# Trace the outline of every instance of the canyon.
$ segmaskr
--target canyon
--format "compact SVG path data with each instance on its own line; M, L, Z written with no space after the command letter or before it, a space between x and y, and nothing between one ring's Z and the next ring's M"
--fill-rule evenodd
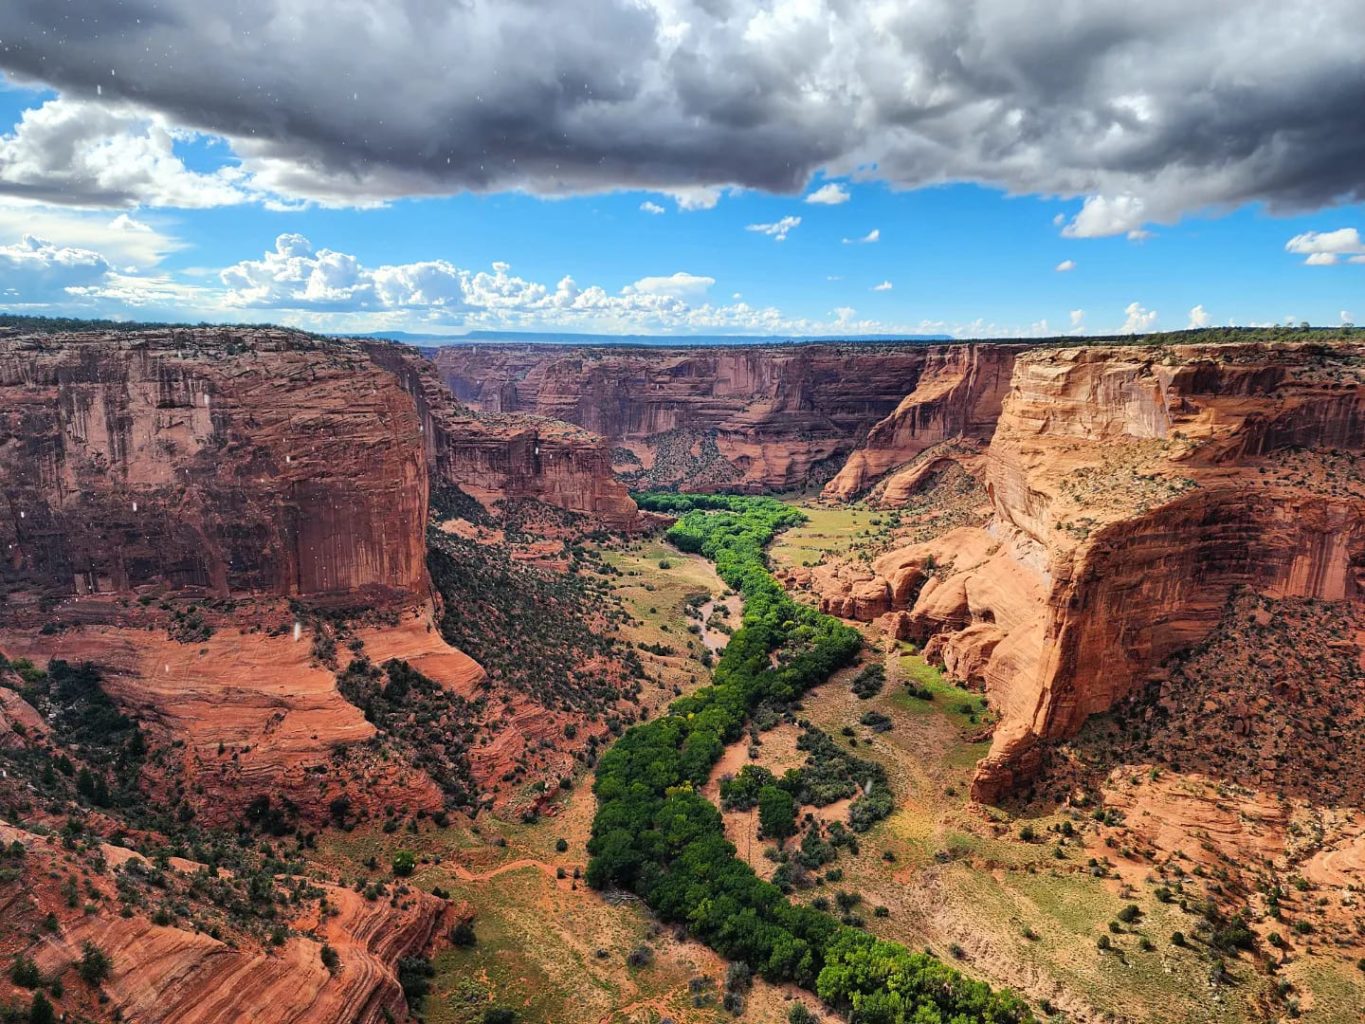
M123 811L95 813L91 841L131 831L144 842L169 827L160 810L178 813L176 829L260 829L279 836L385 816L425 816L519 800L524 776L563 779L607 728L565 712L558 694L492 687L489 670L441 636L454 599L428 568L432 495L457 494L491 521L523 522L524 503L568 518L547 532L634 531L642 523L600 440L576 427L528 416L487 416L460 407L413 349L329 339L274 328L168 329L13 335L0 346L0 545L0 679L6 747L24 770L2 772L7 815L32 808L24 783L57 807L71 784L41 765L68 765ZM396 973L399 960L429 950L448 907L425 894L378 904L336 886L313 894L323 908L274 952L248 919L186 929L153 921L142 907L126 920L63 923L38 957L39 968L61 974L89 938L116 959L105 994L138 1020L237 1020L272 1007L282 1021L385 1020L406 1012ZM358 703L369 673L422 688L424 712L444 725L441 760L393 732L407 726ZM104 844L80 855L95 900L130 899L122 879L116 892L97 878L126 863L128 850ZM101 748L110 738L51 726L83 715L134 732L144 754ZM6 823L29 871L51 861L44 814L34 832ZM629 670L608 651L595 655L606 706L628 693ZM54 887L39 885L6 913L64 919ZM570 599L542 604L543 623L581 613ZM340 951L341 974L318 960L318 942ZM115 786L136 786L138 796L106 796ZM478 562L488 544L464 552Z
M793 491L823 483L839 470L856 447L867 468L847 468L835 491L851 494L908 443L929 444L947 437L987 435L996 415L1017 345L812 345L706 348L573 348L565 345L447 345L428 352L441 378L460 401L485 412L528 412L574 423L603 437L612 446L615 469L634 486L677 487L694 490ZM859 445L873 428L881 428L869 445Z
M1365 667L1365 452L1365 344L1356 336L1160 338L1124 343L819 344L701 349L467 343L432 349L271 328L166 328L10 335L0 341L0 757L0 836L12 851L0 898L26 929L0 943L0 956L33 955L41 971L62 976L90 940L115 956L99 1000L82 987L61 1005L94 1018L232 1020L270 1007L292 1021L405 1019L401 963L439 955L467 908L395 877L382 882L364 842L421 844L456 820L465 838L423 862L472 884L495 878L453 858L513 821L525 826L591 803L583 782L612 738L703 680L730 633L707 627L714 609L738 612L734 594L693 584L677 599L702 618L644 631L676 552L621 558L671 518L639 510L629 488L786 494L812 514L853 517L849 544L792 548L773 571L798 597L863 629L869 659L921 658L973 702L963 736L936 722L933 744L970 744L970 828L987 829L1001 815L1099 798L1133 822L1123 840L1228 873L1229 890L1254 886L1249 858L1294 862L1315 885L1347 894L1361 879L1355 732ZM861 719L859 708L816 693L811 704L831 735ZM577 894L577 876L553 875L544 849L520 853L558 888ZM1327 838L1310 850L1290 837L1305 821ZM268 875L283 915L249 895ZM90 912L72 906L66 878L79 878ZM726 751L727 766L755 757L743 743ZM1123 864L1126 884L1143 885L1145 866ZM243 847L229 853L207 837L237 835ZM999 955L999 937L979 943L983 959ZM1221 779L1248 787L1224 802ZM631 615L610 596L630 590Z
M865 621L893 614L896 633L921 644L954 675L984 689L1002 718L972 791L983 801L1001 800L1038 775L1047 743L1064 739L1147 681L1166 660L1206 637L1239 587L1273 596L1358 601L1363 577L1362 493L1354 463L1365 441L1360 343L1234 341L1221 344L1034 346L995 343L700 349L587 349L509 344L450 345L428 352L441 377L461 400L488 411L527 410L580 424L613 444L616 471L636 485L699 490L799 491L823 483L823 498L837 503L868 495L880 508L896 508L946 470L961 473L981 488L983 510L974 524L883 554L871 565L828 564L812 574L823 609Z

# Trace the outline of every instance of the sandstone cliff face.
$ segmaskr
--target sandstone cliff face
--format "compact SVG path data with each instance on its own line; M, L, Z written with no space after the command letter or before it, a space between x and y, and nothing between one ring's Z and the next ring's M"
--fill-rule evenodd
M1020 346L973 344L931 348L916 386L886 418L875 424L835 477L824 488L825 498L847 500L862 492L885 473L905 463L932 446L953 438L988 440L994 432Z
M0 514L0 580L16 600L151 589L194 589L216 596L257 592L322 599L419 599L427 593L424 564L428 475L478 491L487 499L532 498L597 517L609 528L628 529L635 521L635 505L610 473L609 458L599 439L566 426L519 417L479 418L460 410L411 348L316 339L289 331L227 328L9 338L0 349L0 472L7 500Z
M424 547L427 483L418 417L409 396L353 344L320 342L287 332L206 330L8 339L0 348L0 477L5 483L5 506L0 512L0 578L8 591L50 598L79 594L191 588L220 596L246 591L321 598L362 593L412 598L425 591Z
M402 901L370 900L348 888L326 883L312 883L335 913L321 920L316 913L289 923L299 932L272 951L251 934L233 934L231 942L176 924L156 924L142 912L95 914L68 907L56 881L68 872L86 874L88 887L111 906L120 899L115 879L152 873L153 864L127 848L98 844L96 850L110 871L90 872L87 862L63 850L56 836L35 834L0 821L0 841L25 848L22 877L0 884L0 899L15 938L46 974L55 977L80 958L83 943L90 941L110 956L113 966L99 999L92 988L69 977L58 1008L80 1019L219 1024L249 1020L317 1024L344 1021L370 1024L409 1018L397 976L397 960L428 948L446 911L444 902L425 893L412 893ZM180 895L205 866L173 857L165 870L166 889ZM329 943L339 956L340 967L334 974L320 961L321 942ZM46 916L56 927L40 926Z
M440 375L459 400L486 412L530 412L574 423L599 434L616 448L616 468L624 477L643 484L701 489L792 490L832 474L873 425L887 418L928 373L942 393L932 402L925 396L922 411L907 410L905 421L927 434L984 431L991 418L991 389L1008 377L1007 359L994 346L866 345L815 345L702 349L590 349L549 346L458 345L440 348L431 355Z
M431 479L455 485L486 502L527 497L592 517L613 530L632 530L639 524L638 510L624 487L612 473L610 453L601 438L565 423L524 415L478 416L454 401L429 364L414 349L383 343L364 346L372 359L395 374L415 400L422 422Z
M376 728L338 690L333 656L320 654L289 601L381 612L359 635L374 659L401 658L461 698L472 699L484 668L439 639L426 565L429 482L457 484L488 503L529 497L583 513L607 528L634 528L637 508L611 472L602 441L575 427L519 416L477 416L461 408L415 350L393 345L319 339L289 331L226 328L21 337L0 343L0 586L0 652L44 663L52 657L101 665L104 689L158 741L172 744L179 778L191 779L200 822L230 826L248 802L261 797L289 800L304 823L325 824L331 795L318 796L320 774L349 794L358 814L394 806L411 812L441 808L441 794L424 772L373 751Z
M1072 736L1088 716L1107 709L1145 680L1166 658L1207 636L1238 587L1272 596L1358 602L1365 598L1365 481L1358 464L1365 437L1365 352L1356 344L1306 344L1046 349L1020 355L985 462L993 518L984 529L970 528L883 557L861 579L828 587L827 605L871 614L902 608L894 625L960 677L983 684L1002 715L991 753L980 767L973 792L981 799L994 800L1036 772L1045 742Z

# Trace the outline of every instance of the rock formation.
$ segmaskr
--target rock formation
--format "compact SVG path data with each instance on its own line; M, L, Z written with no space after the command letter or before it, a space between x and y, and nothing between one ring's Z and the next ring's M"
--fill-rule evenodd
M477 415L454 401L429 364L412 349L385 343L371 343L364 345L371 358L395 374L415 400L422 422L432 480L453 484L485 502L522 498L536 500L590 516L609 529L630 531L639 525L638 509L612 471L609 450L600 437L567 423L529 415Z
M417 411L393 377L374 365L357 346L319 341L286 331L168 330L150 333L8 338L0 350L0 470L6 501L0 516L1 579L15 601L160 589L192 589L220 597L245 591L320 598L369 592L376 598L415 598L425 590L424 545L427 485Z
M395 971L400 958L427 949L448 910L443 901L424 893L411 893L404 901L368 900L349 888L314 881L313 889L335 912L321 919L315 910L291 923L296 932L270 951L253 935L236 931L229 920L218 927L233 931L230 942L176 921L155 921L143 912L93 914L68 906L56 881L71 871L86 874L87 894L110 904L157 870L151 862L126 847L98 844L99 865L92 873L88 861L64 850L57 836L35 834L0 821L0 843L24 849L19 876L0 881L0 891L11 936L42 936L29 954L46 976L57 977L80 960L87 941L109 957L112 967L100 993L68 974L62 1003L84 1019L219 1024L248 1020L317 1024L343 1021L371 1024L407 1018L407 1006ZM190 861L172 857L164 870L161 891L181 894L197 912L212 913L211 906L194 898L194 877L209 869ZM320 960L324 942L337 952L338 968L333 972Z
M530 412L574 423L603 436L615 448L615 467L625 479L654 486L765 491L801 489L832 474L875 424L883 427L876 454L863 457L869 465L848 488L864 487L880 470L910 459L921 447L952 434L988 435L1015 347L994 345L810 345L770 347L613 349L481 344L445 346L431 353L441 378L461 402L488 412ZM904 400L907 404L898 421L894 415Z
M974 344L931 348L915 387L886 418L874 425L861 445L853 451L839 473L826 485L823 496L837 500L848 499L864 491L887 472L912 460L916 455L949 438L987 440L993 435L1012 374L1018 346L994 344Z
M962 679L983 684L1001 715L991 753L979 768L974 794L993 801L1038 770L1043 742L1072 736L1089 715L1106 710L1149 677L1168 657L1199 641L1216 625L1234 591L1244 587L1267 596L1359 601L1365 594L1365 482L1358 465L1365 438L1365 350L1352 343L1044 348L1020 355L985 460L993 517L983 528L968 527L882 557L868 573L825 574L826 608L863 617L901 608L894 627Z

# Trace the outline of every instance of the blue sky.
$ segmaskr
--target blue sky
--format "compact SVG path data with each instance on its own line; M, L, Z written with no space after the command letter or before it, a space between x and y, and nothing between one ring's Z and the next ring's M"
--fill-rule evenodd
M415 157L348 167L335 145L302 152L288 136L264 143L252 129L193 123L171 103L143 102L154 86L140 82L136 99L112 94L120 81L113 68L107 81L51 82L13 71L0 84L0 306L12 311L133 318L277 322L334 331L390 329L451 334L474 328L655 333L950 333L961 337L1113 332L1292 321L1334 324L1365 314L1365 210L1348 183L1321 197L1276 194L1284 173L1258 192L1240 175L1220 191L1185 167L1176 186L1164 169L1116 176L1110 167L1070 169L1053 187L1045 173L1012 166L1037 153L1004 149L998 174L982 159L969 170L943 145L934 150L945 166L905 171L906 151L881 138L883 162L866 161L866 140L839 158L812 158L794 179L769 186L761 150L699 184L692 168L658 170L658 159L634 154L594 178L612 154L583 158L568 187L542 169L523 181L516 156L484 148L489 160L448 179ZM278 120L281 99L274 95L261 123ZM393 144L422 147L419 131ZM658 184L640 188L636 179L658 173ZM362 136L384 118L356 122ZM317 105L298 96L300 117Z

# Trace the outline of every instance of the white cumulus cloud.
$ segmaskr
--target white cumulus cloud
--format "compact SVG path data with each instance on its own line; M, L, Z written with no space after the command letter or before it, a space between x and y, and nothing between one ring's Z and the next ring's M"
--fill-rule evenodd
M1142 227L1146 213L1146 205L1144 200L1132 194L1122 194L1117 196L1093 195L1086 198L1080 212L1063 229L1062 234L1067 237L1080 238L1094 238L1125 234L1135 237L1145 237Z
M243 185L244 173L231 166L207 174L189 170L173 150L176 139L192 134L171 125L165 117L127 104L109 104L59 97L24 112L12 131L0 137L0 193L52 203L107 207L145 205L185 208L204 208L245 202L251 195Z
M1068 272L1075 269L1076 263L1070 259L1066 259L1057 264L1055 268L1056 272Z
M760 223L748 225L746 230L770 236L777 241L784 241L789 233L801 223L801 217L788 215L775 222L769 223Z
M1125 309L1126 318L1118 333L1129 334L1143 333L1151 329L1157 318L1157 312L1143 307L1139 302L1133 301Z
M858 238L843 238L843 244L872 244L878 242L880 238L880 229L874 228L865 235Z
M1200 329L1205 328L1210 324L1210 319L1209 315L1202 304L1198 304L1189 311L1189 321L1186 329Z
M889 280L885 280L871 288L873 291L882 292L893 290L893 285Z
M809 204L826 205L838 205L848 202L851 197L850 193L840 184L832 182L824 185L806 196L804 201Z
M1306 256L1304 263L1311 266L1335 265L1340 257L1348 257L1350 262L1365 262L1365 245L1357 228L1345 227L1336 230L1324 232L1310 231L1292 237L1284 246L1287 252Z
M846 331L850 333L922 333L926 328L848 317L829 322L789 316L773 306L754 306L735 296L729 304L714 304L706 298L716 279L683 271L668 275L643 277L613 293L598 285L580 286L568 275L552 286L521 277L506 262L496 262L487 270L472 271L441 260L369 267L353 255L315 245L300 234L283 234L261 258L242 261L220 271L221 293L200 295L199 307L216 305L224 317L239 316L241 308L268 309L281 319L321 330L361 330L363 323L394 326L425 322L450 327L512 329L557 328L601 332L719 333L804 335Z
M697 275L680 271L668 276L654 276L641 278L625 289L627 294L635 293L684 297L704 294L715 282L714 277Z
M28 234L16 244L0 247L0 295L7 303L28 304L43 304L68 298L70 289L100 284L113 269L101 254L87 249L64 247Z
M646 200L640 204L640 210L653 215L660 215L666 212L664 207L651 201Z

